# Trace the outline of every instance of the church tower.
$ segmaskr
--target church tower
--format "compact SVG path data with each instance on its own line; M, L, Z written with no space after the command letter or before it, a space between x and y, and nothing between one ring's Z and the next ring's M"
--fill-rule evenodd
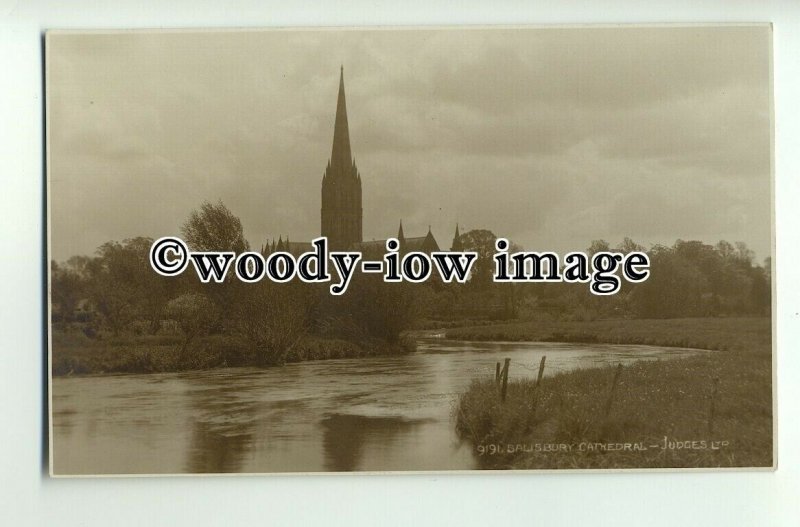
M351 152L342 67L340 74L340 78L333 139L332 152L323 177L321 195L321 235L327 237L330 250L340 251L349 249L353 244L362 242L362 199L361 178Z

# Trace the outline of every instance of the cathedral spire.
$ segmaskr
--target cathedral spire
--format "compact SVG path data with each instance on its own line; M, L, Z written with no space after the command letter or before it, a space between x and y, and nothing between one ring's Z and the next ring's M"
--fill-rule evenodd
M463 251L463 244L460 238L460 235L458 223L457 222L453 240L451 248L451 251Z
M340 174L349 174L354 162L351 152L347 114L345 92L343 76L343 65L340 71L340 79L334 129L334 133L331 159L331 163Z
M362 223L363 216L361 179L351 150L342 66L340 70L340 78L331 155L322 180L321 198L321 234L328 238L331 250L340 251L347 250L363 240Z

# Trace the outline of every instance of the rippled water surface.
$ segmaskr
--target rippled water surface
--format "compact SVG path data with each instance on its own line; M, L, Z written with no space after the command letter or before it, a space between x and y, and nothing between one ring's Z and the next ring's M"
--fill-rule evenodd
M418 352L398 357L314 361L267 369L237 368L166 374L54 377L52 389L54 473L60 474L205 473L234 472L437 470L476 468L471 446L459 443L454 431L452 410L456 396L477 376L494 376L495 362L511 357L510 378L534 377L541 355L547 355L545 375L576 368L684 356L695 350L641 346L585 344L461 342L432 338L419 340Z

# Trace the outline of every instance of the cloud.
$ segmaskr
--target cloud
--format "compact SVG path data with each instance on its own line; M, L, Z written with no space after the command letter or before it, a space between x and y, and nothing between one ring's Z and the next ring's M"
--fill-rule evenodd
M268 236L289 235L294 240L309 239L319 233L320 180L329 156L340 64L344 64L353 150L364 180L364 238L382 238L395 232L401 217L409 235L422 235L430 223L443 246L448 244L456 220L468 228L489 228L527 247L558 250L583 249L592 239L630 236L643 243L671 243L676 237L743 240L765 257L770 247L770 136L769 31L767 27L494 30L144 32L52 36L48 63L53 257L61 260L77 253L90 253L103 242L131 236L175 233L190 211L204 201L222 199L243 221L248 239L257 247Z

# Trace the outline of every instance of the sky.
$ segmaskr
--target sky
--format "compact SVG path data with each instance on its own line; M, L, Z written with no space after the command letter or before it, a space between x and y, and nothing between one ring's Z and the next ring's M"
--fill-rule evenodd
M76 254L91 254L107 240L177 235L188 215L204 201L223 201L242 221L246 237L256 249L269 238L288 235L292 241L306 241L320 235L320 182L330 155L340 67L344 68L351 146L362 177L364 240L382 239L395 234L401 218L406 236L424 236L429 225L443 249L449 249L456 223L461 230L488 229L530 250L565 252L586 249L595 238L615 245L627 236L646 247L683 240L746 242L760 260L771 254L771 96L769 27L655 27L496 29L149 32L48 34L46 56L51 258L61 262Z

